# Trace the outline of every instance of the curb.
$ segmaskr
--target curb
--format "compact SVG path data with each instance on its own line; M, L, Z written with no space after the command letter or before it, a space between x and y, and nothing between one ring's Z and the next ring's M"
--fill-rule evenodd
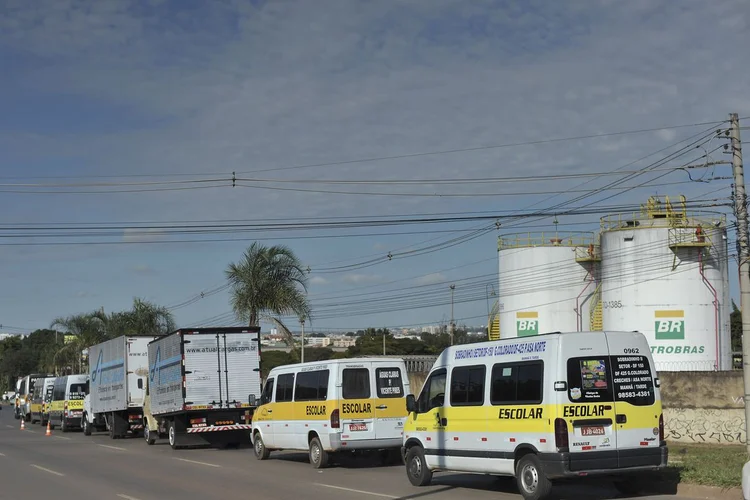
M725 488L681 483L677 485L677 495L681 496L685 496L691 499L724 500L743 500L743 496L741 488Z

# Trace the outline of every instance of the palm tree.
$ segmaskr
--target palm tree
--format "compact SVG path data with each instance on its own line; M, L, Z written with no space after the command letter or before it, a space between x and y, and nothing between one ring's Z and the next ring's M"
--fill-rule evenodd
M118 312L112 313L107 319L107 334L108 338L115 338L122 335L152 335L159 336L167 334L176 329L176 324L173 315L166 307L160 306L136 297L133 301L132 309L128 311Z
M231 305L237 318L250 326L259 326L261 319L270 318L274 315L293 315L306 318L310 318L310 306L306 297L307 287L307 276L299 260L289 248L281 245L266 247L255 242L245 252L240 263L231 263L226 270L226 275L232 290ZM274 318L274 322L279 322L279 318Z
M51 324L51 328L59 329L66 333L74 336L73 340L61 346L53 356L53 364L57 367L64 361L68 361L72 369L82 370L82 352L89 347L106 339L108 318L102 309L91 312L56 318Z

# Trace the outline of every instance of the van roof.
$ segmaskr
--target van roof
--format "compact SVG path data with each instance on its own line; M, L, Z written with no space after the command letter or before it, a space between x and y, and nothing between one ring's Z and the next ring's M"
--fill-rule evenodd
M272 369L270 372L281 369L292 369L325 364L337 365L342 364L348 364L377 361L382 361L398 363L402 363L404 362L403 358L395 356L391 357L374 356L370 357L360 356L362 357L350 358L346 358L326 360L287 364L278 366Z
M516 337L480 342L465 344L459 344L447 347L441 354L456 351L454 350L478 347L485 347L523 342L532 342L540 338L544 339L555 338L566 338L575 339L576 337L587 336L594 334L618 334L625 333L629 334L642 332L636 331L627 331L608 330L604 331L595 331L565 332L557 331L544 333L526 337Z

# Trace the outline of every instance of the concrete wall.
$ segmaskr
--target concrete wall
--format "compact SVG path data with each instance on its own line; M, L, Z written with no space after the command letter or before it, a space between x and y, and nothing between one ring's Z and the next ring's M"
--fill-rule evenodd
M660 372L661 390L667 441L683 443L746 444L742 370L721 372ZM426 373L409 373L412 394L418 395L426 378Z

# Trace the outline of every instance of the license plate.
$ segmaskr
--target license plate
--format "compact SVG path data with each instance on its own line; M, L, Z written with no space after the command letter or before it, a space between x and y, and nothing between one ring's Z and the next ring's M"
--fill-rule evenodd
M591 426L587 427L582 427L581 432L583 436L594 436L605 435L605 431L603 426Z
M350 431L366 431L367 429L367 425L365 424L350 424L349 427Z

